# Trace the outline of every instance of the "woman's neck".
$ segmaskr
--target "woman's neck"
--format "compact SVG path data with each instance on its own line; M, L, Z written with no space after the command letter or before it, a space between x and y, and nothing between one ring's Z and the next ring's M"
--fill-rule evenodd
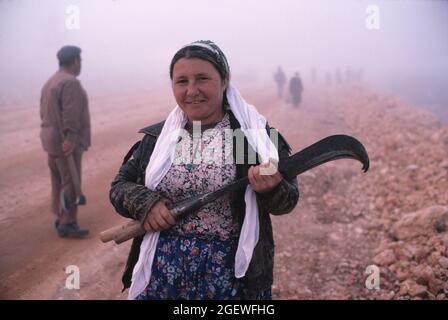
M192 132L194 123L192 123L197 121L200 122L201 132L206 131L204 130L210 129L214 127L220 122L221 122L224 117L226 113L222 113L219 120L217 122L216 119L206 122L199 120L188 120L185 126L185 129L189 132L191 133Z

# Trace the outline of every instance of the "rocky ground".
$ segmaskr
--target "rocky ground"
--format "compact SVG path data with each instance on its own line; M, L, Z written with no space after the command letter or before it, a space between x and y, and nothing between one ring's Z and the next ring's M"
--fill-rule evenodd
M273 218L276 247L274 299L446 299L448 294L448 127L441 124L432 114L406 104L395 97L373 92L361 86L323 88L310 86L305 93L303 104L297 109L275 97L274 87L243 88L243 95L264 114L272 125L278 128L297 151L330 134L344 133L355 136L365 145L371 160L370 170L363 174L360 164L351 160L341 160L326 164L298 177L301 195L298 206L290 214ZM168 90L120 97L92 98L91 105L93 132L93 147L84 156L84 191L88 197L88 206L80 208L80 224L91 228L92 236L82 241L59 239L52 228L53 219L49 209L49 180L45 157L38 139L39 128L37 107L12 107L2 110L0 143L2 148L0 167L2 178L0 184L0 273L1 299L124 299L127 295L121 293L120 277L129 245L102 244L98 238L99 232L123 221L112 209L108 201L108 187L127 149L138 138L137 129L163 119L172 105ZM81 285L79 290L66 289L66 267L77 264L81 273ZM368 289L371 278L366 269L372 265L378 266L380 289Z
M362 174L356 164L333 162L299 177L302 194L302 204L291 217L280 217L275 219L277 230L287 225L287 229L276 233L278 248L275 291L279 298L332 299L446 299L448 292L448 234L446 227L448 220L448 128L442 125L431 114L412 108L396 98L389 96L382 96L361 88L346 88L315 92L324 101L331 101L329 105L319 104L314 110L320 109L327 114L326 122L343 132L351 134L363 142L370 155L371 167L367 174ZM370 264L378 266L380 273L379 290L365 288L370 274L365 271ZM309 107L305 103L303 113Z

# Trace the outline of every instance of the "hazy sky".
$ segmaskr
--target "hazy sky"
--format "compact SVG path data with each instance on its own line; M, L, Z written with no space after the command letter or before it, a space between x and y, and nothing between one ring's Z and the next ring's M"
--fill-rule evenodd
M95 93L126 84L131 90L145 87L169 85L168 69L171 57L183 45L198 39L209 39L215 41L227 55L234 78L240 81L268 81L278 65L282 65L289 76L297 70L304 76L309 75L311 67L315 66L320 74L340 68L343 72L349 66L355 69L363 66L367 79L385 79L400 75L448 75L448 1L436 0L343 1L255 0L228 0L224 1L204 0L165 0L161 1L113 0L0 0L0 98L5 99L9 95L37 96L43 83L57 69L56 52L62 45L73 44L82 47L83 71L80 77L85 86ZM373 4L379 11L378 29L372 29L372 12L367 9Z

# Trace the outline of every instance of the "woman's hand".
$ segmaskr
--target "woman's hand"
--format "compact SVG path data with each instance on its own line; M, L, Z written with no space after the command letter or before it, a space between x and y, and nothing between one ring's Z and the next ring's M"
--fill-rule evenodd
M171 213L167 206L171 203L166 198L158 201L153 205L146 218L143 224L144 230L148 232L153 232L165 230L170 228L175 225L176 221L174 217Z
M261 164L257 166L250 166L248 173L248 178L251 186L253 190L259 193L264 193L269 191L273 189L281 182L283 178L281 174L277 169L274 174L261 174L261 169L266 173L274 171L272 167L268 169L268 167L273 163L264 163L266 164Z

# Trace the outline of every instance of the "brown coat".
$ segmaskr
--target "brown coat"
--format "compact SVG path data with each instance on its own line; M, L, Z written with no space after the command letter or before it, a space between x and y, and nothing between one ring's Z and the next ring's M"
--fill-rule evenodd
M83 150L87 150L91 143L90 122L90 118L87 94L76 77L63 70L59 70L47 81L42 90L40 104L41 130L40 134L42 145L45 151L53 155L57 155L62 153L62 141L59 130L56 116L62 117L63 130L65 137L75 143L75 147L79 147Z

